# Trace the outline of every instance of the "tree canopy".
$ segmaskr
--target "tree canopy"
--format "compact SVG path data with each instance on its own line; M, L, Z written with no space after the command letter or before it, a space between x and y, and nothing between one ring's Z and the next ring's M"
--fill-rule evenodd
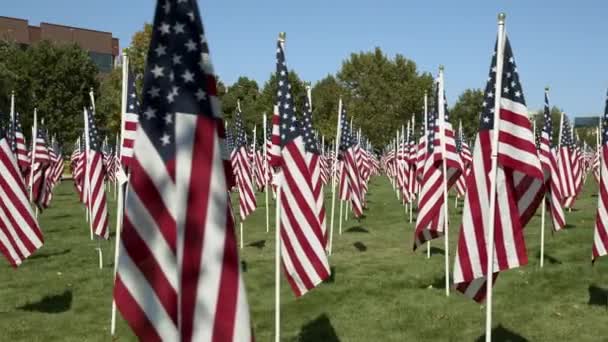
M57 45L43 41L24 49L18 45L6 42L0 42L0 93L5 94L0 104L1 108L9 108L10 95L11 91L15 90L15 110L21 114L21 121L26 137L30 138L31 132L27 127L32 125L34 108L38 108L38 116L40 120L44 119L46 127L51 134L56 134L60 142L67 146L76 139L82 130L83 118L83 107L90 104L89 92L92 87L95 92L98 88L97 69L86 52L76 45ZM102 128L105 124L105 117L99 117L99 123Z

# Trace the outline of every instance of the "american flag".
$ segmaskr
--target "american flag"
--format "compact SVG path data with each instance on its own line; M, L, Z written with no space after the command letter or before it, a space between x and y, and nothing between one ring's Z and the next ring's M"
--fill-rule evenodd
M29 202L23 177L4 130L0 128L0 250L13 267L17 267L29 256L43 245L43 236Z
M321 225L322 237L323 244L327 245L326 214L324 204L324 194L323 187L321 157L317 140L313 133L313 123L311 107L308 98L304 98L304 107L302 115L302 128L305 150L305 156L311 177L311 184L317 207L319 220Z
M210 61L208 46L196 0L157 1L143 90L143 109L155 115L143 116L139 123L130 167L131 173L120 244L120 253L114 291L114 297L118 308L139 339L145 341L251 341L251 333L247 300L238 257L227 180L231 171L224 146L224 127L216 86L217 81Z
M356 218L360 217L363 212L363 208L361 188L361 180L359 170L356 163L356 157L355 153L356 143L355 139L349 127L346 114L346 106L343 105L341 115L341 134L339 147L340 153L339 157L342 161L342 166L340 182L342 186L343 178L346 183L345 186L347 193L347 197L341 197L341 199L347 198L351 200L353 213Z
M41 209L46 208L44 204L48 195L48 182L49 182L47 169L51 167L51 160L49 150L47 144L46 134L43 128L44 122L37 129L34 149L33 164L33 168L31 172L31 180L30 180L32 195L32 201Z
M425 162L418 206L418 213L414 238L414 250L426 242L444 235L444 223L445 217L443 207L447 202L444 193L444 186L450 189L463 172L463 164L457 149L453 129L450 122L445 94L439 94L439 86L435 93L437 97L435 102L436 108L433 116L434 122L429 122L429 130L427 154L427 158ZM441 118L438 96L444 96L443 121L443 133L442 135ZM445 144L445 156L442 150L442 144ZM445 162L446 175L443 174L444 166Z
M576 134L576 139L574 139L574 133L575 132L571 131L572 141L573 148L571 156L572 160L571 159L572 171L573 183L575 195L565 198L564 202L564 206L568 208L572 208L579 193L582 187L583 181L583 156L578 138L578 134Z
M544 174L544 178L546 191L546 207L551 216L554 230L557 231L561 230L565 224L565 218L562 207L562 198L560 184L560 178L556 152L552 145L552 131L553 129L552 116L550 111L548 93L549 92L545 91L544 122L540 137L540 143L539 156Z
M237 110L235 118L236 141L234 154L236 154L236 167L234 171L236 177L239 194L240 214L241 220L245 220L256 208L257 205L255 195L253 184L253 171L248 152L248 145L245 138L245 130L240 110Z
M16 157L21 174L25 177L28 173L30 166L31 161L28 156L28 151L20 120L20 115L17 111L14 115L10 124L10 134L12 146L12 150Z
M608 163L607 165L608 157L608 93L607 91L604 114L602 119L601 136L601 146L597 146L600 150L601 155L599 159L600 177L598 196L598 209L596 215L596 219L594 233L594 238L592 252L592 260L594 261L599 257L608 254Z
M297 297L301 296L329 277L330 270L323 240L323 234L318 214L317 203L315 199L311 173L307 162L303 129L295 115L295 110L285 57L283 44L280 39L277 43L277 54L276 73L278 81L277 101L279 120L278 124L280 128L278 133L280 148L280 168L281 172L277 197L280 215L281 253L282 262L288 282Z
M130 69L127 72L127 92L126 111L123 115L123 127L121 139L120 158L123 168L128 169L130 163L133 155L133 149L139 117L141 112L140 103L136 92L136 88L135 84L136 80ZM151 111L146 111L144 114L147 118L157 114Z
M87 204L91 218L90 223L92 232L100 238L109 239L108 220L105 180L106 176L106 169L104 165L102 148L100 138L100 133L97 128L94 117L95 113L93 109L85 110L86 120L85 125L86 140L85 145L86 163L85 170Z
M558 161L558 171L560 178L560 187L563 200L565 205L568 198L573 198L576 196L576 192L574 176L574 167L573 163L574 157L574 144L571 131L571 126L567 117L563 112L562 114L562 120L561 137ZM567 204L566 207L570 207Z
M493 132L495 116L494 109L496 73L496 45L484 96L483 110L480 116L480 125L473 152L473 160L470 172L466 180L467 190L463 212L463 220L460 232L454 269L454 280L457 290L477 301L481 301L485 298L487 265L486 242L490 220L494 220L493 262L494 278L501 271L527 264L527 257L523 233L523 228L535 212L544 194L542 169L536 150L531 124L528 118L523 92L509 40L505 36L504 51L504 68L501 77L502 81L499 114L499 132ZM491 186L492 134L498 134L498 142L496 180L496 209L494 213L489 212Z

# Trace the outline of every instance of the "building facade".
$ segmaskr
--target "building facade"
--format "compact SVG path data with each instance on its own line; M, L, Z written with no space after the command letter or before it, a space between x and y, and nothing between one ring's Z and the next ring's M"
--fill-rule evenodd
M47 40L56 44L71 43L76 44L86 51L101 73L109 73L118 60L119 52L119 39L112 37L112 33L87 29L54 24L42 22L39 27L30 25L27 20L0 16L0 40L6 40L13 41L24 46L31 45L43 40Z

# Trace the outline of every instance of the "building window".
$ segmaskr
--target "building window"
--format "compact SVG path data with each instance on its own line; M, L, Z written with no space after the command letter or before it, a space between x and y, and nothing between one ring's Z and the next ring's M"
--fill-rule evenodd
M113 63L113 56L110 54L101 53L93 52L89 52L90 57L101 73L110 73L112 69Z

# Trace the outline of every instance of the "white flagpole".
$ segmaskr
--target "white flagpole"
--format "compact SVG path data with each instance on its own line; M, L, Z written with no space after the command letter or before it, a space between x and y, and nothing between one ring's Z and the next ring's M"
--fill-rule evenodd
M338 107L338 116L337 123L336 138L334 141L334 158L332 168L332 212L330 220L330 230L329 249L328 254L331 255L333 246L333 236L334 224L335 212L336 190L336 180L337 176L336 174L338 162L338 155L340 142L341 126L342 100L340 97ZM338 220L341 222L341 212ZM341 227L340 229L340 235L341 233ZM341 207L341 200L340 205Z
M10 117L10 121L11 119L10 125L12 126L13 122L14 124L15 112L15 93L13 89L11 92L11 98ZM13 133L13 135L12 139L15 139L14 134L15 136L14 129L11 129Z
M398 157L400 149L401 149L400 142L399 130L396 131L395 153L395 158L396 182L395 180L396 186L395 188L396 192L397 198L400 202L400 185L398 181L399 169L399 161Z
M409 175L410 179L409 184L410 192L409 223L412 223L413 215L414 194L416 190L414 186L415 176L416 178L414 171L413 173L410 167L410 169ZM412 136L414 135L415 125L415 116L416 115L412 114L411 124L411 128ZM411 152L410 147L408 146L408 151ZM415 140L413 144L416 144ZM408 133L409 135L409 131L408 129ZM414 163L415 165L415 160Z
M449 223L448 200L447 168L447 157L445 127L445 110L444 87L444 67L440 65L439 70L438 106L441 150L443 160L442 164L443 182L443 193L444 199L443 208L444 222L443 220L444 232L444 246L445 254L444 252L445 266L445 288L446 296L449 296L450 292L449 259Z
M462 129L462 122L463 121L459 120L458 139L459 139L461 143L461 148L462 146L463 138ZM459 208L458 207L458 196L459 198L458 192L455 196L455 209ZM463 176L466 171L467 170L463 170ZM446 202L447 204L447 199Z
M270 166L268 163L268 155L266 139L267 139L266 135L267 129L267 116L265 112L263 115L263 133L264 139L263 150L264 162L263 160L264 166L265 174L263 175L265 184L265 189L266 215L266 233L270 232L269 231L269 189L270 183L269 185L267 174L268 176Z
M545 209L546 201L546 193L543 197L541 204L541 229L540 240L541 238L540 245L540 268L543 268L544 264L544 241L545 225L546 207ZM534 134L536 134L536 120L533 120ZM545 87L545 93L548 98L549 87ZM552 153L551 150L551 146L549 146L550 153ZM548 114L551 115L551 113Z
M114 262L114 280L116 276L119 258L120 245L120 241L123 213L125 189L125 185L121 184L118 187L117 210L116 220L115 239ZM120 136L122 140L124 137L124 119L127 108L128 86L128 78L129 62L126 50L123 50L122 77L121 111L121 117ZM117 307L114 298L112 302L111 319L111 327L110 331L112 336L114 336L116 331L116 317ZM118 145L119 141L117 137L116 154L118 151ZM118 182L118 175L116 175L116 185ZM123 168L120 164L118 168ZM121 147L121 153L122 151L122 145Z
M37 108L34 108L34 120L32 128L32 136L31 138L32 142L30 170L29 185L30 190L29 195L30 202L33 202L33 179L34 167L34 163L36 156L36 151L37 129Z
M348 219L349 212L352 211L352 198L349 202L348 199L345 204L345 212L344 221L346 222ZM353 127L353 116L351 116L350 121L350 126L349 133L352 137ZM351 199L352 197L352 192L351 194ZM355 155L355 159L356 161L356 157Z
M402 163L406 164L406 144L409 138L409 136L410 124L408 120L407 127L407 131L405 131L405 127L406 126L402 125L402 132L401 136L402 142L401 146L402 154L402 159L403 157ZM403 199L405 212L406 218L408 214L408 203L406 200L405 195ZM409 190L404 187L403 192L407 192ZM403 177L410 176L404 174L401 176Z
M490 191L490 200L489 209L490 217L488 224L488 237L486 245L487 257L486 290L486 342L491 342L492 336L492 294L494 266L494 238L495 218L497 178L497 164L499 143L498 139L500 126L498 117L500 112L500 103L502 87L503 60L505 36L505 19L506 15L503 13L498 14L498 31L496 61L496 76L494 106L494 122L492 142L491 168L490 179L491 184Z
M102 269L103 267L103 258L101 244L100 240L98 238L97 243L98 247L95 249L98 251L99 261L99 268ZM95 103L94 91L91 86L89 96L90 94L92 108L94 112L89 114L93 116L96 110ZM87 151L91 150L90 149L90 144L88 131L89 127L87 121L86 131ZM89 211L91 231L93 231L93 219L91 216L93 212ZM89 202L91 204L91 197L92 193L91 191L88 192ZM87 159L87 164L89 161ZM89 156L89 154L86 155Z
M428 150L428 143L429 143L427 139L428 135L428 95L426 90L425 89L424 96L424 136L425 146L424 148ZM429 259L431 255L430 250L431 241L430 239L427 243L427 259ZM421 185L419 188L419 193L421 190ZM420 198L420 192L419 194L419 200ZM426 156L426 151L425 154Z
M282 181L281 170L277 176L276 182L277 184L276 207L275 238L275 309L275 342L280 342L280 265L281 249L280 228L280 206L283 179ZM279 34L279 43L284 46L286 35L284 31ZM275 105L275 113L278 113L278 107Z
M243 220L242 216L239 216L239 220L240 222L239 226L240 244L240 249L244 248L243 247L243 224ZM237 99L237 108L240 113L241 111L241 116L242 114L241 109L240 100ZM247 140L246 138L245 136L245 140ZM242 194L239 195L242 196ZM248 154L247 152L246 154Z

